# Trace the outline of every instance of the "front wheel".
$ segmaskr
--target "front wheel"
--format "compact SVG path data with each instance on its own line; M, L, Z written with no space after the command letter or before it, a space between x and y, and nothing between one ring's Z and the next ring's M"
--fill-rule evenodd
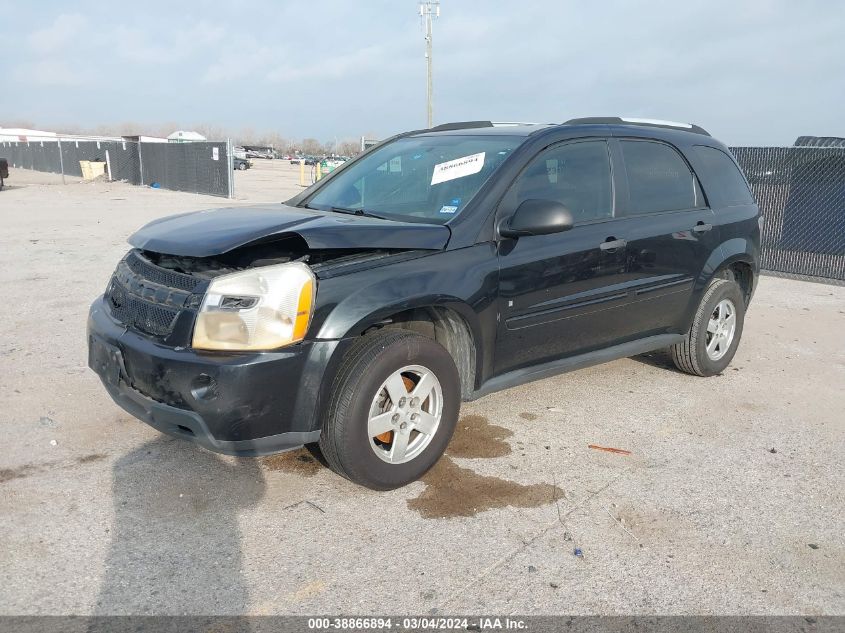
M680 371L699 376L711 376L722 372L731 361L736 351L742 334L745 314L745 303L741 289L735 281L723 279L714 279L705 291L691 327L684 340L672 346L671 352L674 363Z
M373 489L388 490L403 486L419 478L437 462L451 438L459 413L461 392L458 371L450 354L437 342L412 332L394 329L383 329L357 340L345 357L334 384L319 443L321 452L331 468L352 481Z

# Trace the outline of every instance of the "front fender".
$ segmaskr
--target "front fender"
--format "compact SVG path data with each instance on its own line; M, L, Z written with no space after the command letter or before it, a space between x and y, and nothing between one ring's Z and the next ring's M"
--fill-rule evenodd
M490 366L495 342L496 322L496 293L498 281L498 267L494 247L490 242L465 248L439 252L423 257L322 280L318 284L317 304L309 338L320 340L337 340L359 336L369 328L400 312L422 307L441 307L453 310L466 322L475 343L477 376Z

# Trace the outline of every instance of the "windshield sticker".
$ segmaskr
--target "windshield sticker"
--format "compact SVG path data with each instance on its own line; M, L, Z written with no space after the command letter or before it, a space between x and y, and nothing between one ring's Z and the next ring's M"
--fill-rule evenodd
M458 207L453 205L445 205L440 208L439 213L444 214L453 214L457 211Z
M486 151L476 154L463 157L443 163L436 164L432 174L431 185L437 184L463 177L476 174L483 168Z

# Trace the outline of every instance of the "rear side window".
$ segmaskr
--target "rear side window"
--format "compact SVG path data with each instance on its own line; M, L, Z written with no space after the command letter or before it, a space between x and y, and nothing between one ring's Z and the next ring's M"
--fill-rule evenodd
M634 214L653 213L691 209L700 206L701 197L694 176L685 162L675 149L666 144L648 141L632 141L622 140L620 144L626 169L630 194L629 213Z
M741 173L733 160L724 152L716 148L707 146L696 146L695 150L703 166L703 175L707 187L708 195L715 195L722 206L732 206L748 204L754 204L754 199Z

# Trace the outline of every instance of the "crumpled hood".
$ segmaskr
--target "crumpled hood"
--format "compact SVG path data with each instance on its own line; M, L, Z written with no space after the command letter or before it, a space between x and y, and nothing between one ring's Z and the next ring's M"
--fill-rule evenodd
M449 229L442 225L394 221L293 207L281 204L269 204L193 212L159 219L149 223L129 237L129 243L136 248L177 256L204 257L222 254L236 248L256 242L288 235L300 235L311 249L347 249L364 248L405 249L443 249L451 236Z

